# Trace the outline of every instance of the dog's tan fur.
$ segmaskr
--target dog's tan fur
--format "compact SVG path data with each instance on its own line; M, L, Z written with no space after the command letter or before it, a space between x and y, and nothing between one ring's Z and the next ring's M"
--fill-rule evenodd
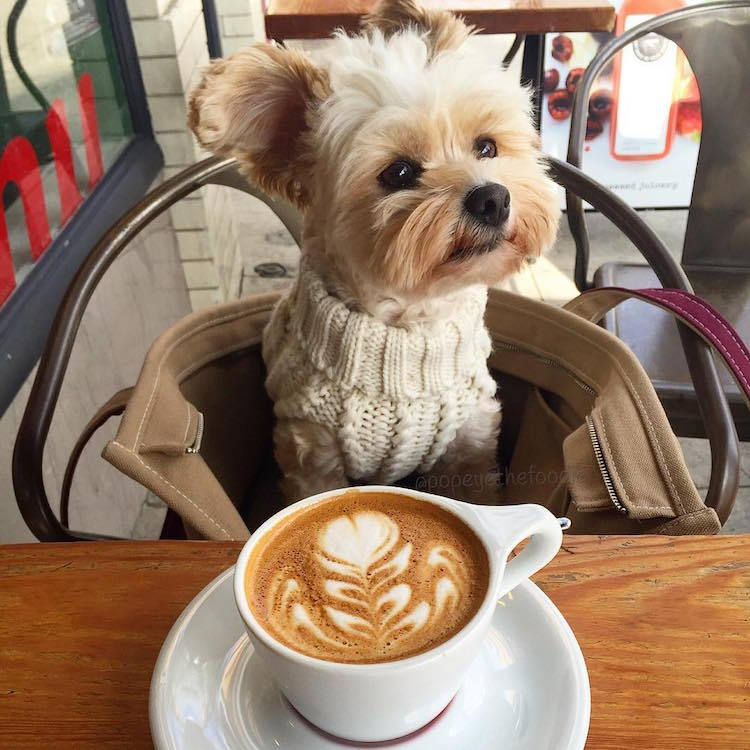
M310 183L304 178L313 170L314 146L309 142L310 126L308 119L315 106L331 93L326 72L316 66L302 52L281 49L269 44L261 44L238 53L229 58L213 61L190 97L188 124L205 148L217 154L233 154L239 159L249 177L267 192L281 195L302 209L308 204Z
M307 254L330 290L349 305L394 325L438 325L450 316L456 297L471 284L493 285L519 269L526 258L540 254L554 242L559 213L557 199L538 150L538 137L531 121L529 95L509 74L473 56L466 46L473 30L450 13L416 7L411 0L383 0L364 21L364 33L358 37L336 36L328 62L318 65L301 52L264 44L212 63L191 99L190 124L201 143L212 152L237 156L248 176L267 191L285 197L304 210L303 252ZM277 457L285 475L289 499L346 482L334 435L322 440L319 426L279 422L276 432ZM445 454L440 470L485 471L494 454L499 426L499 404L494 400L478 405L476 419L469 421ZM456 256L457 249L478 246L485 242L484 230L463 210L463 199L474 186L489 182L504 184L511 194L511 214L504 233L491 252ZM394 159L406 157L421 165L424 171L413 189L386 192L377 177ZM479 160L473 149L477 138L492 138L497 145L498 157Z
M387 36L400 32L406 27L411 26L425 33L431 59L442 52L459 48L475 30L451 13L416 6L412 0L392 0L388 2L382 2L374 8L373 12L365 16L362 25L365 30L378 29Z

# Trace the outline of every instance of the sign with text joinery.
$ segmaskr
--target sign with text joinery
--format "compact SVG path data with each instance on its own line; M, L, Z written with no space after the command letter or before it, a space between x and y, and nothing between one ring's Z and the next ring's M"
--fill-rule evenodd
M583 161L583 170L636 208L689 207L698 153L702 124L698 86L686 59L673 42L655 34L647 34L627 47L606 66L590 91ZM573 96L586 67L601 47L613 37L610 33L548 34L546 42L544 88L542 107L542 143L545 152L562 160L566 157ZM683 0L614 0L618 12L616 34L621 33L650 18L683 5Z

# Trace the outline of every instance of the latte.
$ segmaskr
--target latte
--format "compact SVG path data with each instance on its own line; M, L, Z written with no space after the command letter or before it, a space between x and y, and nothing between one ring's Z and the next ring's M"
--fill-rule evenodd
M489 561L483 544L465 523L439 506L404 495L353 490L338 497L301 509L269 530L251 553L244 582L247 599L255 618L274 639L303 654L335 662L358 663L386 662L419 654L449 639L469 622L482 603L488 586Z

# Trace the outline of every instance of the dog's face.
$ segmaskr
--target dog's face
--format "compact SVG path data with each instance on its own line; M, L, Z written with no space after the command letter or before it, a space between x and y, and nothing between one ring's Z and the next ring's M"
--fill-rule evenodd
M386 0L368 21L369 29L360 37L335 37L326 64L318 67L298 52L263 45L214 64L194 95L191 124L202 143L212 150L237 156L260 186L291 199L306 210L306 236L326 254L340 275L396 296L424 296L475 283L495 283L518 268L526 257L545 251L554 240L559 212L554 188L541 163L527 92L498 65L471 54L465 43L470 31L451 14L418 10L409 0Z

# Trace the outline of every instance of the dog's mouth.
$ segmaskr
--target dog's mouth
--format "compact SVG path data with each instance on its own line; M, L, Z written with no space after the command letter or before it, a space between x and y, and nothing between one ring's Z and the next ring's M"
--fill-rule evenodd
M488 254L499 248L505 238L501 231L491 238L470 243L466 242L462 242L455 247L448 257L446 262L455 263L465 261Z

